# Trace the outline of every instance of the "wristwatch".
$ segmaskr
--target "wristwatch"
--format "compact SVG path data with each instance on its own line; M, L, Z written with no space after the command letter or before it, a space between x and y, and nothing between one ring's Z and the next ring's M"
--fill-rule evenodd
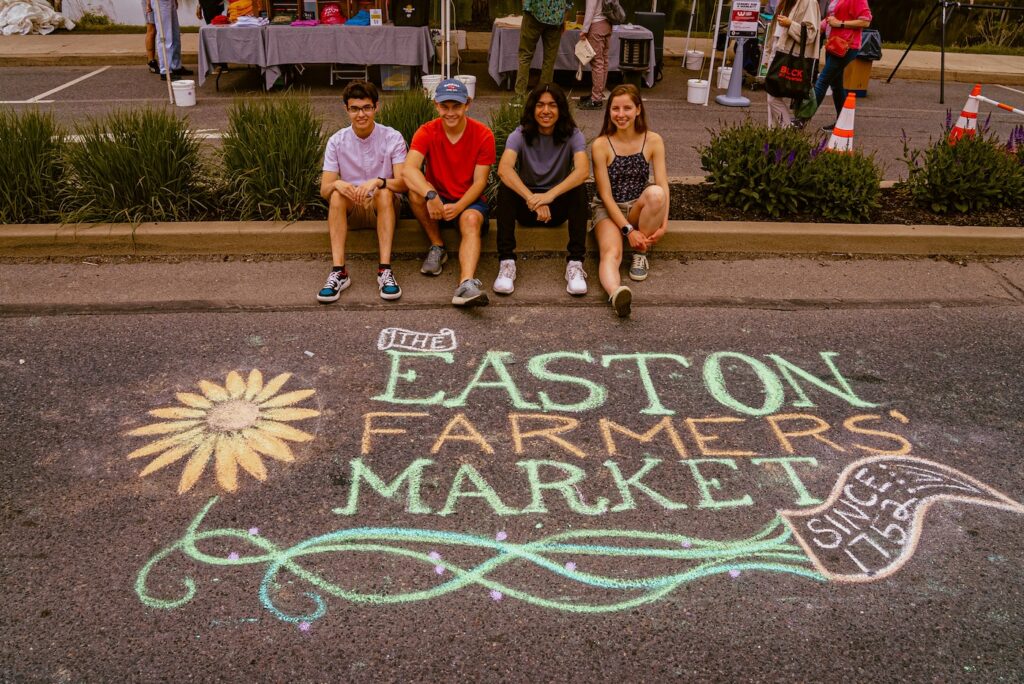
M845 28L845 21L841 21L840 26L840 28Z
M425 200L430 201L435 199L439 196L435 190L430 190L425 195Z
M383 177L378 177L380 184L379 189L383 189L387 187L387 180Z
M623 236L628 236L628 234L634 230L634 227L628 223L623 226L620 229Z

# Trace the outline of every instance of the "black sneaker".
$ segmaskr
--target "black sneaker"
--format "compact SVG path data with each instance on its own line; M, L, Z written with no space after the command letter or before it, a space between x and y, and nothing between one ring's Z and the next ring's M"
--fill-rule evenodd
M317 294L317 300L322 303L330 303L338 300L342 291L349 287L351 280L346 272L338 271L332 271L329 275L323 287Z
M191 76L195 73L191 70L182 66L176 69L171 70L172 75L181 77L182 76Z
M158 61L154 59L155 60L150 60L147 64L149 71L154 74L159 74L160 72L159 65Z
M171 81L176 81L181 80L181 76L177 75L172 72L171 77ZM161 75L160 73L160 80L162 81L166 81L167 79L167 75L162 73Z
M594 100L588 96L587 98L581 98L577 108L587 110L595 110L602 109L605 104L601 101Z
M821 131L830 133L834 130L835 124L831 124L823 126L822 125Z

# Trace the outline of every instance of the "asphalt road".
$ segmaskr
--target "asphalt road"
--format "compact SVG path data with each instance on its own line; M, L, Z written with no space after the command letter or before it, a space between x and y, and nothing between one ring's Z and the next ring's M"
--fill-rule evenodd
M19 104L0 104L18 111L35 106L54 112L59 121L70 127L86 118L98 116L117 108L164 105L167 101L166 83L162 83L141 64L137 67L114 66L43 98L38 97L103 67L60 68L48 67L10 67L0 69L0 101ZM872 80L867 97L857 105L855 147L873 154L883 166L884 178L894 180L904 175L902 135L905 131L912 146L922 147L940 135L949 109L955 118L971 89L969 84L947 83L945 105L938 104L938 83L896 79L890 84ZM667 67L665 78L653 89L644 91L652 127L664 135L667 145L668 172L672 176L702 176L698 151L723 124L742 121L748 116L760 121L767 117L764 91L743 91L751 100L750 108L730 108L711 103L707 108L686 102L687 79L694 76L678 67ZM218 93L211 78L197 92L198 106L178 111L188 116L193 128L214 143L227 128L227 110L237 98L261 96L261 79L256 69L226 73ZM338 100L341 86L329 87L326 66L310 66L294 88L308 93L329 131L348 124ZM482 120L509 95L494 84L482 64L467 64L463 70L477 76L477 99L470 114ZM992 110L991 129L1004 140L1021 117L984 105L981 115L982 122ZM990 97L1018 107L1024 106L1024 88L989 83L984 92ZM577 119L589 139L597 135L601 125L602 111L577 111ZM828 99L813 121L815 127L833 122L831 103ZM584 92L567 71L557 75L574 96ZM39 103L25 103L37 97Z
M3 457L0 461L0 564L5 590L0 615L0 678L5 680L520 681L582 680L901 681L1019 681L1024 662L1024 501L1021 264L796 260L678 263L665 257L641 286L633 319L619 322L596 293L572 306L556 286L559 260L526 261L521 292L472 313L447 306L450 282L415 277L413 262L399 265L409 301L399 308L376 300L362 261L352 267L360 279L336 306L315 306L309 286L321 263L5 264L0 312L0 369ZM12 305L35 288L34 305Z

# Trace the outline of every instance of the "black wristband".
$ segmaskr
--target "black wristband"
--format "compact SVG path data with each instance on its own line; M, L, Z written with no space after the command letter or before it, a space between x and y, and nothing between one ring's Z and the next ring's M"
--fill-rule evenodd
M387 180L383 177L378 177L378 179L381 183L379 187L381 188L379 189L383 189L387 187Z

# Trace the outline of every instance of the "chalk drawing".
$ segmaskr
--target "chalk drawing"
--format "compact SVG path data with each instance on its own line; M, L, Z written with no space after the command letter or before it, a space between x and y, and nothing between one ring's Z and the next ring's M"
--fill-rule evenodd
M686 535L622 529L570 530L523 543L457 532L412 528L352 528L315 536L285 549L242 528L199 529L219 498L213 496L189 525L182 537L154 555L139 572L134 589L142 602L152 608L176 609L195 599L199 585L188 575L181 580L185 592L168 599L153 594L149 587L150 574L163 560L177 552L200 564L215 566L263 566L258 600L275 618L297 624L310 624L327 614L327 596L367 605L393 605L432 600L474 585L486 589L494 602L508 596L539 607L573 613L615 612L657 601L690 582L724 574L734 579L749 571L785 574L821 581L861 582L878 580L895 572L909 560L918 542L925 513L935 501L950 500L977 504L1023 514L1024 507L982 483L950 467L921 458L906 456L875 456L856 461L842 472L825 504L809 510L781 511L756 535L737 540L709 540ZM429 588L385 595L349 589L303 566L301 560L327 554L369 553L386 554L424 564L445 580ZM586 588L623 595L608 602L590 601L584 596L544 596L491 579L496 570L509 564L528 564ZM311 586L304 595L313 605L309 614L294 615L276 606L273 594L283 571ZM623 573L604 575L579 570L575 561L558 561L558 557L594 556L625 561ZM228 558L204 552L200 547L214 541L244 542L255 550L251 555L233 553ZM627 575L651 559L676 561L681 567L660 576ZM465 568L455 559L466 549L490 551L491 557Z
M691 582L739 570L790 574L820 581L825 579L813 569L801 548L791 542L792 531L778 518L750 538L723 541L636 530L571 530L520 544L465 533L409 528L353 528L316 536L287 548L279 547L263 536L250 535L242 528L199 529L218 499L214 496L203 508L180 539L155 554L138 573L135 589L141 601L151 608L176 609L190 602L197 594L198 583L188 575L181 580L185 592L173 598L162 598L150 592L150 573L166 558L178 551L197 563L214 566L256 565L265 568L258 595L263 607L275 617L291 623L314 622L327 614L327 595L359 604L394 605L435 599L474 585L491 592L491 599L514 598L539 607L574 613L616 612L656 601ZM302 559L323 554L369 553L388 554L443 569L450 578L430 588L386 595L348 589L302 566ZM588 602L584 596L541 596L490 578L502 566L525 563L578 584L580 588L616 592L621 598L607 602ZM595 556L623 560L623 572L640 570L647 559L675 560L682 567L674 572L652 576L605 575L582 571L558 561L557 557ZM313 588L303 595L313 603L309 614L295 615L281 610L274 602L274 589L280 572L287 572ZM216 540L244 541L254 548L254 553L232 560L202 551L200 547ZM485 550L494 554L486 560L464 568L453 559L465 549ZM432 555L416 549L423 544L450 549L448 553ZM691 544L690 549L680 546L685 541Z
M856 461L843 470L827 500L816 508L779 512L820 573L832 580L847 582L873 581L893 574L910 559L919 541L926 512L934 503L945 500L970 503L1024 514L1024 507L985 484L953 468L921 458L906 456L875 456Z
M266 383L259 369L253 369L245 380L237 371L228 372L224 386L202 379L198 384L201 394L180 392L176 396L181 405L151 410L148 415L164 420L128 431L128 437L159 437L128 454L128 459L156 456L139 474L144 477L189 457L183 469L177 494L184 494L193 488L212 459L215 464L216 479L221 488L230 492L237 491L239 467L258 481L266 481L268 474L262 455L286 463L294 461L294 456L287 442L307 442L314 436L286 424L319 416L318 410L293 406L312 396L316 390L308 389L279 393L292 374L283 372Z
M377 343L377 350L384 351L390 349L401 349L411 351L445 352L454 350L458 347L454 331L444 327L437 333L424 333L393 327L389 327L381 330Z

